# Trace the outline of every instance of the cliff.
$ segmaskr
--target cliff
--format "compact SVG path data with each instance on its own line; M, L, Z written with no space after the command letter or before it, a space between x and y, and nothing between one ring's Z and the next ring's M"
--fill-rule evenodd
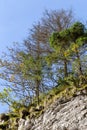
M48 110L47 109L43 115L41 115L41 117L37 120L36 120L32 128L30 129L33 130L87 130L87 96L85 95L86 96L82 95L80 95L78 96L73 98L69 101L63 102L65 103L61 102L60 101L60 104L58 100L49 107Z
M31 113L28 113L26 110L21 112L22 114L19 119L16 115L10 115L10 119L9 116L9 114L1 114L0 119L0 130L87 130L87 89L83 89L83 90L77 92L73 94L73 97L65 98L66 97L57 98L51 103L44 108L38 107L40 108L33 110L37 113L40 113L40 115L37 114L37 117L34 116L34 115L30 118Z

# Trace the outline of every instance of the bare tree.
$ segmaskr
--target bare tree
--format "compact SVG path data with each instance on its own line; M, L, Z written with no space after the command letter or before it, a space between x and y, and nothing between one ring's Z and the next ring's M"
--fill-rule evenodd
M48 67L45 58L47 56L52 53L53 50L52 49L50 46L49 42L49 38L52 33L56 31L58 32L59 31L69 27L73 22L74 21L73 12L70 10L66 11L66 10L58 10L49 11L45 10L44 14L40 20L37 24L33 24L33 27L29 30L29 34L27 38L19 46L17 43L15 47L15 44L12 48L8 49L8 56L6 53L6 56L0 60L1 70L0 78L4 79L6 81L4 85L4 86L12 88L13 92L15 93L17 97L21 99L25 104L31 102L31 97L35 94L38 98L38 104L39 102L39 96L40 92L46 91L50 86L50 85L55 84L55 79L53 73L54 73L53 68L53 66Z

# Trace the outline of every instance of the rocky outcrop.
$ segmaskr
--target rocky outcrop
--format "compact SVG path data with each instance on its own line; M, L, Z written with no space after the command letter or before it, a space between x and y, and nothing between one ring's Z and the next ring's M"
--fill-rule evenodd
M57 100L54 104L51 105L49 109L45 111L45 112L39 119L34 122L35 123L31 129L32 130L87 130L87 96L80 95L78 96L73 98L69 101L65 103L60 104Z
M81 92L78 92L78 93L74 95L75 96L71 98L67 100L66 100L62 98L63 99L58 99L52 104L47 108L44 110L44 114L43 112L40 117L34 118L35 117L29 118L30 117L24 118L22 118L23 116L19 119L16 122L16 128L13 130L87 130L87 94L85 90ZM6 120L8 116L3 115L6 117ZM25 113L24 110L23 112ZM3 116L2 117L3 119ZM9 121L9 118L8 119Z
M75 97L74 97L66 102L60 101L58 100L56 101L51 105L49 107L38 119L32 119L30 123L29 119L24 121L25 122L21 123L23 129L18 128L18 130L87 130L87 95L79 95ZM19 120L22 121L24 120Z

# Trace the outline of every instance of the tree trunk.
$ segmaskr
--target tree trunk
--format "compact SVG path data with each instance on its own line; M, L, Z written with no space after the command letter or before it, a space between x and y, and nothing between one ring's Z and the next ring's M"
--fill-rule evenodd
M39 106L39 89L40 81L38 80L36 80L36 91L37 103Z
M67 65L67 61L68 60L64 59L64 77L68 77L68 72Z
M79 86L81 86L83 82L83 74L82 69L81 62L79 54L78 49L76 49L76 55L78 62L77 66L78 64L78 74L79 82Z
M81 63L80 57L77 49L76 50L76 55L78 62L78 75L81 76L83 75Z

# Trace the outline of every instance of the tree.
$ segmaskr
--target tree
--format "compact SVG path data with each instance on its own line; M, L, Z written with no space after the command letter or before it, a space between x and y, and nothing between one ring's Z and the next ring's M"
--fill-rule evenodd
M22 58L22 61L20 65L20 68L23 75L23 78L29 82L30 83L29 85L32 90L35 94L33 94L37 97L37 101L39 105L39 93L42 92L42 84L44 76L44 71L43 73L44 65L44 58L41 50L40 45L36 46L37 47L33 46L35 48L31 48L33 49L29 51L32 51L32 53L30 52L26 53L28 52L23 53L25 52L21 52L19 53L21 60Z
M0 78L4 79L5 80L5 84L3 84L3 86L11 88L13 93L15 93L17 98L18 99L23 100L21 101L25 104L29 104L32 100L33 96L35 95L37 96L38 104L39 102L39 96L40 92L46 92L50 87L51 86L52 88L54 83L55 85L55 77L53 74L54 70L52 66L50 68L47 64L45 58L47 55L52 53L53 51L49 44L49 36L50 36L52 32L57 31L63 30L65 28L69 27L73 21L73 14L71 10L67 11L65 10L51 11L47 11L46 9L45 13L45 17L43 16L41 20L36 24L34 24L32 28L29 30L29 34L27 39L26 39L19 45L18 43L8 50L8 54L4 55L6 56L0 60L1 70Z
M40 21L36 24L34 24L32 29L30 30L30 34L31 34L25 42L24 45L25 46L31 50L28 51L32 50L31 53L34 54L35 52L38 54L35 54L38 58L35 59L38 59L40 56L40 55L45 57L46 56L51 53L52 53L52 50L49 45L49 40L48 40L51 33L54 31L53 26L57 28L54 28L57 30L61 28L61 30L66 27L67 27L72 23L73 15L71 10L67 11L63 10L59 11L50 11L50 12L46 10L45 12L45 16L47 17L42 17L41 21ZM39 86L44 86L41 88L43 88L48 85L48 81L49 81L53 84L52 82L56 82L55 81L54 77L52 77L52 72L53 74L52 70L53 71L51 67L49 68L44 60L43 66L44 64L44 68L42 72L44 73L43 78L44 79L40 82L38 81L37 80L37 85L38 83L40 84L35 86ZM31 46L33 45L33 47L31 47L30 46L30 41L32 45ZM55 23L53 23L54 19L55 16ZM36 87L38 88L38 93L40 87ZM36 52L36 49L34 48L38 48ZM46 85L46 81L48 79L47 83ZM44 81L45 79L45 83L44 85ZM50 78L50 80L49 80L49 76ZM41 83L42 81L42 85L41 84ZM51 16L52 14L52 18ZM56 27L55 25L56 23ZM31 49L29 48L33 48ZM39 93L38 94L39 96Z
M18 55L21 50L20 48L20 50L15 47L17 46L13 46L13 48L10 48L8 52L9 53L5 55L2 60L0 60L1 71L0 72L0 78L4 80L4 83L2 84L0 84L7 88L11 88L12 92L13 93L15 94L17 98L15 99L18 99L22 101L22 103L26 105L30 103L31 101L32 91L30 90L33 90L29 87L29 83L28 81L24 79L20 66L21 62L21 60L19 56L20 55Z
M51 11L46 10L44 11L43 16L41 21L43 26L47 31L44 31L48 33L47 34L49 33L49 35L47 35L49 38L50 34L52 34L54 32L59 32L63 30L64 29L69 28L72 24L73 23L75 22L74 15L73 16L73 12L70 8L70 10L66 10L63 9L59 10L49 10ZM48 42L48 39L47 40Z
M50 38L50 44L52 48L53 46L55 53L52 54L54 55L56 53L57 60L59 61L63 61L64 67L63 66L64 70L64 77L67 77L68 75L68 68L67 67L69 59L68 58L68 52L70 44L69 40L71 39L69 37L70 31L68 29L58 32L52 34ZM53 60L55 60L54 58Z
M70 29L70 35L72 44L71 45L71 50L73 53L77 62L78 68L78 76L79 76L83 75L81 61L81 54L83 54L83 51L85 55L85 47L84 50L82 49L85 44L86 46L87 36L87 35L85 27L81 22L77 22L73 24Z
M75 23L70 27L69 28L62 31L53 33L50 38L50 43L53 48L55 53L54 53L51 55L57 54L55 55L58 61L61 60L64 62L64 77L68 77L68 71L69 71L67 66L70 61L72 65L73 62L77 63L75 64L77 67L76 66L77 70L77 71L76 75L79 76L79 80L81 80L82 83L82 79L80 77L82 77L83 73L82 64L82 58L80 58L84 55L86 55L86 50L87 46L86 41L87 43L87 32L85 27L81 22L77 22ZM75 76L75 72L74 70L74 74ZM53 60L55 60L54 58Z
M45 10L44 15L42 18L41 23L43 25L42 27L43 29L41 30L45 30L44 33L45 31L44 39L46 39L41 41L43 42L47 45L49 46L50 45L49 42L49 38L52 34L54 32L56 36L56 32L59 32L68 28L72 25L75 21L74 17L73 12L72 10L67 10L61 9L63 10L52 10L54 11L50 10L51 11ZM61 73L62 63L61 65L60 61L58 62L56 54L51 55L53 51L54 54L54 51L52 47L51 48L51 53L48 53L48 56L46 57L47 63L48 61L50 65L51 62L51 68L55 68L53 66L54 66L54 62L53 63L50 61L54 61L53 59L55 58L55 64L56 62L55 67L56 68L55 71L55 76L53 73L53 77L57 77L53 79L54 83L54 84L58 82L58 77L63 76ZM65 64L68 64L66 63L67 61L65 57L65 59ZM40 33L40 37L43 37L42 33L41 35ZM66 67L65 71L67 68L67 65L65 65L65 69ZM65 72L66 74L67 76L67 72ZM59 73L60 70L60 74Z

